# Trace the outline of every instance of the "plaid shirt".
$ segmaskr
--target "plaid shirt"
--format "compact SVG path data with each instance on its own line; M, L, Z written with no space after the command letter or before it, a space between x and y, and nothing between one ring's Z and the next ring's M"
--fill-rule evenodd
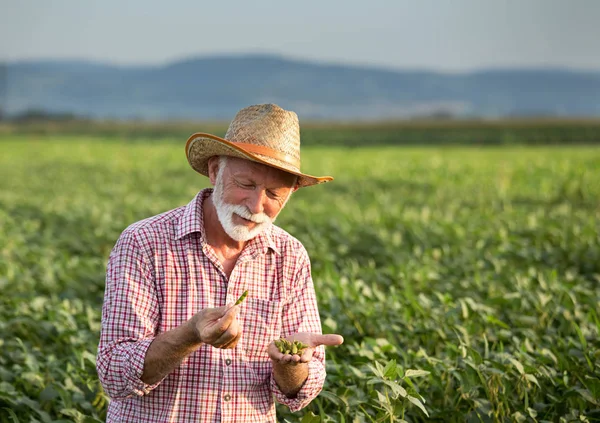
M305 407L321 391L325 377L325 355L323 345L317 348L313 359L309 364L309 377L295 398L286 398L273 379L271 359L267 356L267 346L272 340L298 332L322 333L307 252L298 240L274 225L246 244L228 280L212 248L206 242L203 226L202 204L213 190L205 188L187 205L133 224L122 233L109 257L97 365L100 380L110 399L107 422L276 422L274 399L295 411ZM146 352L155 336L180 325L204 308L222 306L237 299L245 289L250 293L242 304L238 317L244 331L236 349L218 349L206 344L184 359L177 368L156 384L148 385L141 381Z

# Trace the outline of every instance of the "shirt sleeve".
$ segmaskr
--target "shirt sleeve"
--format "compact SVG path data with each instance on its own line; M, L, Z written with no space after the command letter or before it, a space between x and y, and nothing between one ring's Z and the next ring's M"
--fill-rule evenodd
M302 254L298 262L298 269L290 289L289 302L284 306L282 319L283 323L282 336L286 337L297 332L322 333L321 325L308 255L302 247ZM315 349L313 359L308 363L309 372L308 377L300 390L294 398L288 398L280 389L271 373L270 386L275 397L278 402L287 406L293 413L307 406L322 390L326 375L325 366L325 346L320 346Z
M105 295L102 312L102 325L97 360L97 369L100 381L107 395L114 400L124 399L136 395L140 396L148 393L162 382L162 380L150 386L141 381L146 353L156 334L159 320L159 311L153 271L137 240L136 233L127 229L121 236L112 251L107 266Z

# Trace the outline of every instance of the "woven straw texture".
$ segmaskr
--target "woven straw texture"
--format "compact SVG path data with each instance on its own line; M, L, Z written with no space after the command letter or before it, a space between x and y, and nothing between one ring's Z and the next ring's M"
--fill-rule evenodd
M208 161L211 156L223 155L244 158L280 169L298 176L298 186L303 187L328 182L334 178L328 176L318 177L305 174L300 171L300 134L298 117L295 112L285 110L274 104L263 104L250 106L239 111L231 123L224 138L209 134L201 133L193 134L188 140L186 147L186 154L189 164L199 173L208 176Z

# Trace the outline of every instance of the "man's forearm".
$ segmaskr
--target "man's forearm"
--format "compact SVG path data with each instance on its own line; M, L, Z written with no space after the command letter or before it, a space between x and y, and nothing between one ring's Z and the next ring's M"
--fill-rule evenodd
M283 393L287 396L291 398L295 397L302 387L308 376L309 371L308 367L308 363L290 364L285 364L274 362L273 365L273 374L275 381Z
M196 350L202 345L191 326L186 322L180 326L167 332L162 333L155 338L146 352L144 363L144 370L141 379L144 383L151 385L159 381L177 367L183 359Z

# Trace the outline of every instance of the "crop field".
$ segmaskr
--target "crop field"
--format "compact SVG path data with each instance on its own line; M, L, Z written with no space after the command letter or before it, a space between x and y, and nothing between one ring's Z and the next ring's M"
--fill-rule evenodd
M306 408L295 414L278 405L278 416L281 422L600 422L600 149L596 146L435 146L329 147L310 145L303 150L303 171L336 177L331 183L297 191L276 223L303 242L311 258L324 332L341 333L346 340L343 346L327 349L327 379L323 392ZM189 168L183 150L185 137L130 141L121 136L47 135L4 133L0 140L0 422L104 422L107 403L96 376L95 365L107 257L122 230L133 222L188 203L209 181Z

